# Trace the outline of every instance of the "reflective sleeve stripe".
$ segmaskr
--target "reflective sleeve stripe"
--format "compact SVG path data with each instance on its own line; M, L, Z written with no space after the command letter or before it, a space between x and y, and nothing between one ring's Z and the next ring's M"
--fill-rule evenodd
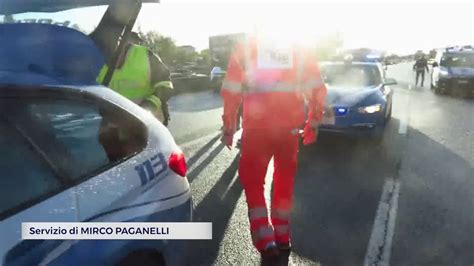
M255 243L262 239L272 237L274 234L273 228L269 225L265 226L263 226L259 228L255 231L251 232L252 237L252 241Z
M160 87L164 87L173 89L173 83L170 81L159 81L161 82L157 82L154 86L154 88Z
M274 82L276 83L271 83L267 85L256 85L249 87L248 91L251 92L257 92L255 93L262 92L289 92L296 91L298 88L298 84L294 82Z
M301 83L300 88L300 89L304 91L305 90L309 90L318 88L322 86L323 84L323 82L319 79L311 79Z
M268 217L268 213L266 208L264 207L257 207L259 208L255 208L249 209L249 219L252 220L263 218L267 218Z
M145 99L145 101L149 102L158 110L162 109L161 108L161 101L157 96L153 95Z
M241 92L242 90L242 84L243 83L239 82L225 80L224 81L222 85L222 88L230 91L237 92Z
M249 44L247 40L243 48L244 56L244 65L243 63L244 70L246 75L252 71L251 62L251 54Z
M271 217L274 218L279 219L285 221L285 220L289 220L291 214L290 210L286 210L279 209L275 210L272 210L272 212Z
M305 69L304 68L305 59L303 54L300 50L298 53L297 51L297 59L298 61L296 73L296 80L299 86L300 85L301 85Z
M274 226L275 228L275 233L281 235L290 233L289 232L289 225L276 225Z

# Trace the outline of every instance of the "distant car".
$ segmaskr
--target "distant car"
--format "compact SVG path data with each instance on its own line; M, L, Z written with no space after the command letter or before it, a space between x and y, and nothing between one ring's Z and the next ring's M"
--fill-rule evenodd
M141 259L136 265L147 264L144 252L155 258L160 258L170 265L180 265L185 258L185 241L119 240L115 241L101 240L66 241L60 240L21 240L21 222L190 222L192 209L190 189L186 176L186 166L182 152L167 129L147 111L115 92L96 83L97 74L104 63L103 56L89 37L73 29L54 25L21 23L23 24L0 24L0 125L0 264L6 265L115 265L124 260Z
M205 90L209 89L210 83L208 75L204 74L200 74L188 69L179 69L169 75L173 82L174 88L174 93L193 92Z
M432 65L433 67L431 78L431 88L437 93L450 93L455 91L465 95L467 94L474 95L474 50L471 46L466 48L456 49L454 48L437 51L435 59Z
M226 71L225 71L220 67L214 66L216 67L213 67L210 73L210 80L212 88L215 92L218 92L220 89L222 85L222 83L225 77Z
M385 78L385 72L382 64L371 62L327 62L321 64L321 69L328 91L324 117L319 131L335 133L358 137L371 137L375 139L381 139L387 123L391 117L392 109L393 91L389 86L397 84L394 79Z

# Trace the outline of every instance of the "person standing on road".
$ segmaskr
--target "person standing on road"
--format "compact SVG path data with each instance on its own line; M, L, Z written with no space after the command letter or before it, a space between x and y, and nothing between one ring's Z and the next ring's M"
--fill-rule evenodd
M304 126L303 144L307 145L316 141L316 129L323 116L323 110L327 92L321 77L316 59L308 53L294 47L286 49L274 48L271 43L262 42L254 38L250 38L235 48L231 55L221 92L224 101L223 120L223 142L230 149L233 143L233 136L236 130L236 118L241 101L243 106L243 128L239 172L240 180L244 188L247 202L251 236L254 245L261 254L263 260L276 258L281 250L290 250L290 214L292 209L293 185L297 164L297 155L299 144L299 127ZM268 164L273 157L274 163L273 188L270 218L264 195L264 181ZM308 101L309 112L307 121L305 121L305 96Z
M420 76L421 76L421 87L423 87L424 86L425 72L429 73L428 63L424 56L422 54L418 60L417 59L413 67L413 70L416 71L416 80L415 87L416 85L417 87Z
M109 84L110 88L128 98L149 111L167 127L170 117L169 111L167 103L172 95L173 85L170 79L170 73L167 67L162 61L159 56L149 51L146 47L141 45L142 41L137 33L132 32L129 37L127 46L115 69L111 80ZM112 61L113 53L118 47L117 39L126 22L117 17L112 9L107 11L99 25L90 36L102 51L106 59L106 63L102 68L98 76L97 81L101 84L105 76Z

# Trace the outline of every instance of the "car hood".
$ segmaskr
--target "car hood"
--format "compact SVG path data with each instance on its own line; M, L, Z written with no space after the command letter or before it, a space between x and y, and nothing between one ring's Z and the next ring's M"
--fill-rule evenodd
M10 15L19 13L30 12L56 12L76 8L94 6L109 5L115 2L123 2L132 4L137 0L55 0L51 1L41 0L0 0L0 15ZM159 0L141 0L142 3L149 2L154 2L158 4Z
M326 106L352 107L361 105L372 104L373 98L375 98L378 92L380 94L380 89L382 85L362 88L360 87L336 86L327 85L327 91Z
M22 85L26 83L29 85L46 85L50 84L75 85L89 85L96 84L96 78L104 62L102 54L89 37L78 31L69 28L46 24L0 24L0 35L3 39L0 43L0 84L7 84Z
M459 76L473 76L474 78L474 68L460 67L449 67L447 70L450 75Z

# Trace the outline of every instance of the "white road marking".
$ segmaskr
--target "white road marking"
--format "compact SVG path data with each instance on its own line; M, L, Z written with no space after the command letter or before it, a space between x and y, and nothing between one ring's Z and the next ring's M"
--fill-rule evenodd
M221 195L220 199L222 200L220 201L224 201L228 193L233 186L236 181L237 181L238 175L239 174L235 174L233 178L222 195Z
M404 135L408 134L407 133L408 123L407 118L404 118L400 120L399 133L399 134Z
M406 135L408 130L409 120L410 114L411 96L412 92L411 91L407 93L404 98L405 98L404 102L406 103L405 106L404 111L400 117L401 117L400 120L399 129L398 133L402 135ZM411 85L409 85L410 91L411 89Z
M383 191L377 210L369 243L364 261L364 266L388 266L390 262L391 251L392 247L392 242L395 226L398 204L398 199L400 187L400 182L396 179L388 178L385 182Z

